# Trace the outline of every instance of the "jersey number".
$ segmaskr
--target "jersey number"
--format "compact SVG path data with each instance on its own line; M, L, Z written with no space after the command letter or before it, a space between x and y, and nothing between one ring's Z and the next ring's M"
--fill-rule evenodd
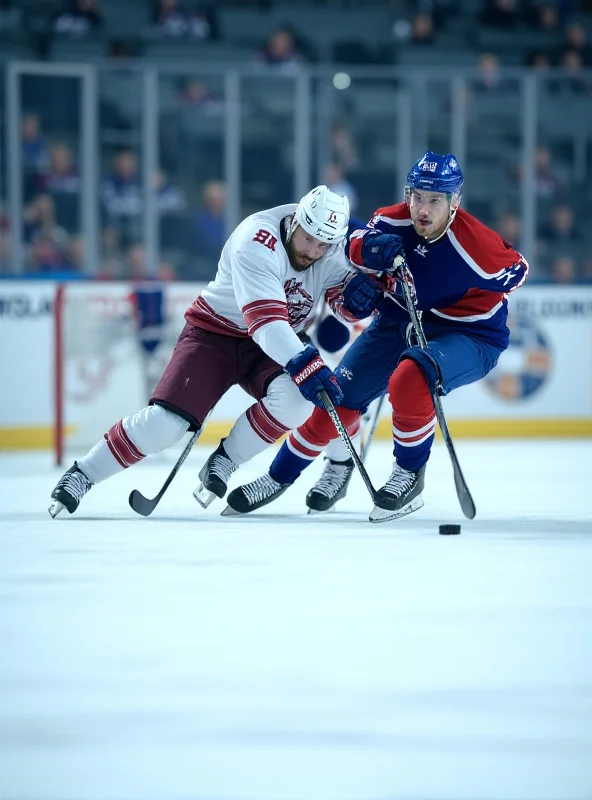
M270 250L275 251L275 246L277 242L277 238L272 235L271 233L264 229L260 229L256 234L253 239L254 242L260 243L269 248Z

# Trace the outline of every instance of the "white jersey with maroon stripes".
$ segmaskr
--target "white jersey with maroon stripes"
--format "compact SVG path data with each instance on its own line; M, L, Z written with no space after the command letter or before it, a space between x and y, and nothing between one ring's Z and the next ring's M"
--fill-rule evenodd
M227 241L222 251L216 275L184 315L189 323L225 335L241 337L251 336L268 355L283 366L304 348L296 334L305 328L308 316L313 314L319 300L324 297L334 311L350 322L353 318L343 308L342 293L343 287L353 268L346 255L343 242L333 246L306 271L297 271L292 268L282 240L282 221L296 211L296 204L288 204L253 214L240 223Z

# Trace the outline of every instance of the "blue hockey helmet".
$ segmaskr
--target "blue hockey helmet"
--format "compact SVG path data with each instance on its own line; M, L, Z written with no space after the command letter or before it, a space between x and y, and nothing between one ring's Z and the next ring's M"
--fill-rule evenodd
M453 154L440 155L428 150L413 166L407 176L407 188L454 194L460 194L464 178L458 162Z

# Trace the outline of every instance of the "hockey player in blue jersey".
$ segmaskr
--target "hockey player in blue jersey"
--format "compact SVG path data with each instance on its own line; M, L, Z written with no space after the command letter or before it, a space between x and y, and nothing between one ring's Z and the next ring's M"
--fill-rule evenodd
M477 219L460 208L463 174L453 154L441 155L428 151L412 168L407 177L404 202L378 209L366 227L352 235L348 257L359 270L377 275L376 281L357 284L353 300L362 312L375 307L377 318L357 339L334 371L345 395L337 412L348 430L371 401L387 391L391 403L395 462L389 478L379 491L369 520L379 522L403 516L421 507L425 472L437 425L430 389L436 388L443 395L482 378L492 370L510 341L507 323L507 294L523 284L529 268L523 256ZM332 421L323 409L317 409L305 424L291 432L265 475L229 494L227 513L243 513L265 505L285 490L337 435ZM410 337L410 318L398 287L393 262L398 255L404 256L414 281L416 297L429 347L424 351ZM322 488L325 496L332 494L325 475L315 485ZM342 487L335 480L331 499L343 496ZM309 508L316 492L314 487L307 497Z

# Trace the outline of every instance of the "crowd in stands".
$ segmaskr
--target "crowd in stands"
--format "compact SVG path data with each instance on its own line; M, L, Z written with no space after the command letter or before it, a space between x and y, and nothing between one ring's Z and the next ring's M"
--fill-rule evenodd
M245 37L249 47L247 62L264 74L295 75L306 65L332 60L341 64L398 64L398 53L416 50L419 54L432 52L440 43L451 48L460 23L472 8L474 23L474 77L467 82L465 102L469 135L480 130L483 103L520 103L521 84L517 74L504 68L525 66L545 76L550 95L560 98L592 98L592 81L585 68L592 66L591 26L592 0L484 0L476 12L467 0L373 0L372 7L391 11L391 27L375 47L360 39L334 40L330 50L319 48L319 40L287 24L278 25L256 41ZM160 278L207 279L213 275L225 236L226 191L223 176L224 85L209 74L198 74L168 79L169 99L159 118L160 169L152 177L159 223ZM82 166L78 138L54 124L46 125L44 109L25 101L20 131L23 174L23 235L27 274L82 276L84 260L81 213ZM112 0L26 0L27 12L19 22L37 58L51 58L55 41L103 42L105 56L127 60L144 54L148 42L181 42L197 47L224 43L223 11L229 7L270 13L274 0L205 3L198 0L145 0L147 27L133 35L129 30L122 35L110 21ZM103 117L121 136L101 150L99 198L100 220L100 254L97 277L115 279L137 276L145 270L144 229L144 193L138 142L122 109L104 103ZM589 233L576 219L575 206L582 196L577 178L567 167L562 147L547 141L536 149L535 173L538 219L535 253L531 254L534 279L566 283L592 280L592 259L587 258ZM397 201L400 197L368 190L362 179L368 156L351 117L334 118L325 163L315 165L319 175L335 191L348 195L353 213L366 217L376 205ZM267 156L265 142L245 152L244 172L261 172L249 183L247 212L270 200L269 204L291 201L293 181L286 164ZM480 215L514 246L520 244L519 194L523 179L519 148L503 179L512 190L513 200L493 199ZM6 198L6 176L0 174L0 276L12 272L12 240ZM351 0L306 0L307 7L333 12L336 17L360 6ZM3 22L21 7L15 0L0 0L0 40ZM259 114L258 99L246 99L244 113ZM495 48L489 34L507 37L505 48ZM592 159L592 141L584 145L584 161ZM470 201L471 162L464 165L467 175ZM266 194L260 187L265 181L272 187Z

